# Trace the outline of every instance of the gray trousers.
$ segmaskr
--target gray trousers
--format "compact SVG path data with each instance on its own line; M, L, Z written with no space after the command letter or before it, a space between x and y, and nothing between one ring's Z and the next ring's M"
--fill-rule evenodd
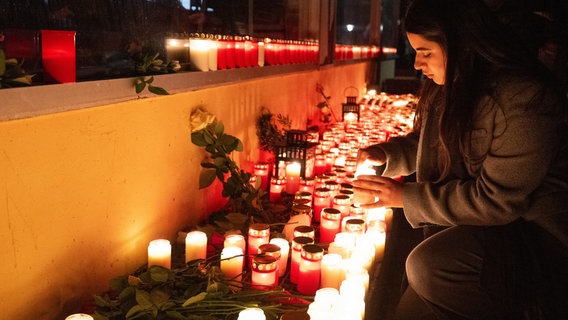
M568 319L568 249L544 230L532 223L520 220L507 225L486 227L472 226L458 226L445 229L427 238L413 249L406 260L406 273L408 285L398 305L395 318L399 320L420 319L500 319Z

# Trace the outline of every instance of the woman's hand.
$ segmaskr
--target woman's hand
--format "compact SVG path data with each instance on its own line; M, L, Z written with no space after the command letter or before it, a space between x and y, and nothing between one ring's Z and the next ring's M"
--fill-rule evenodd
M383 150L379 147L373 146L372 146L359 150L357 156L357 166L364 164L369 164L373 166L379 166L383 165L386 161L386 156Z
M359 204L363 208L371 208L384 206L391 207L403 207L402 195L403 183L387 177L370 175L360 175L353 183L353 188L355 201L357 202L357 199L374 199L369 202Z

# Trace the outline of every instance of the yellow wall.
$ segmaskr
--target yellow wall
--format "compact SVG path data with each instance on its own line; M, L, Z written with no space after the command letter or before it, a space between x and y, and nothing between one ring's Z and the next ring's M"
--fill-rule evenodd
M223 204L213 200L221 194L219 186L198 191L199 164L205 154L203 150L191 144L188 120L191 109L201 104L224 122L227 131L243 140L245 151L238 156L242 167L249 165L259 156L254 123L262 105L275 112L292 116L295 128L304 129L308 114L317 111L316 104L322 99L315 91L316 82L322 83L337 113L344 99L343 90L350 85L363 90L369 67L367 62L309 72L268 78L168 96L161 96L13 121L0 122L0 278L0 319L18 320L41 319L64 319L66 315L76 312L91 295L106 290L109 279L133 271L146 262L147 246L150 240L160 238L175 240L177 231L184 227L192 226Z

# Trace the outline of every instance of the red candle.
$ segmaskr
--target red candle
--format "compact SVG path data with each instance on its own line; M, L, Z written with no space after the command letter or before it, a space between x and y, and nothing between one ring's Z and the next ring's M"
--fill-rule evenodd
M76 31L41 30L41 46L42 60L44 72L44 77L46 82L64 83L75 82L76 80L76 56L75 41Z
M321 216L320 231L320 242L325 243L329 243L333 242L336 235L341 229L341 212L334 208L325 208L322 212Z
M299 237L308 237L314 239L315 239L315 231L314 227L310 226L299 226L295 227L293 235L294 235L294 238Z
M303 246L309 244L314 244L314 239L307 237L295 237L292 241L291 263L290 266L290 282L297 284L298 281L299 269L301 258L301 251Z
M313 197L311 192L302 191L298 191L295 195L294 200L308 200L308 201L304 203L311 208L312 206L312 201Z
M316 188L313 201L313 220L319 222L321 218L322 209L333 206L332 205L330 194L330 190L326 188Z
M313 194L315 187L315 179L313 178L303 178L300 180L300 184L299 191L304 192L308 192L311 194Z
M252 261L251 274L251 280L253 288L260 289L271 289L270 286L276 286L278 282L277 266L278 266L277 260L272 256L264 254L259 254L254 257Z
M234 69L236 66L236 60L235 41L232 39L227 39L226 42L226 46L225 50L226 54L226 68L229 69Z
M277 263L277 268L280 264L281 254L281 249L279 245L271 243L266 243L259 246L259 250L258 252L259 254L263 254L271 256L275 258ZM278 277L284 276L283 275L286 270L281 268L278 268L278 273L277 271ZM278 284L278 280L276 280L276 285Z
M318 176L324 174L326 171L326 156L323 154L316 154L315 158L314 169L314 175Z
M237 68L242 68L246 67L246 62L245 45L244 41L239 38L235 40L235 45L234 43L235 49L235 63Z
M344 218L348 216L349 216L351 203L349 196L341 194L339 194L333 197L333 201L332 208L334 208L340 211L341 213L341 217Z
M268 190L268 186L269 168L269 163L265 163L261 162L263 163L256 163L254 166L254 173L261 181L260 189L264 190Z
M321 246L313 244L307 244L302 247L301 256L301 260L299 270L297 288L298 292L305 294L314 295L320 286L321 276L321 261L324 254L324 250Z
M252 255L258 254L258 249L262 244L269 243L270 233L270 225L263 223L254 223L249 226L247 248L247 254Z
M282 191L284 190L285 184L286 179L278 179L280 178L273 177L272 179L271 177L270 190L269 198L271 202L276 202L280 201Z
M337 195L339 194L340 186L341 188L340 184L335 181L326 181L324 185L324 187L330 190L330 196L331 200Z
M221 70L227 69L227 48L228 42L226 39L222 39L218 41L217 56L217 67L220 71Z

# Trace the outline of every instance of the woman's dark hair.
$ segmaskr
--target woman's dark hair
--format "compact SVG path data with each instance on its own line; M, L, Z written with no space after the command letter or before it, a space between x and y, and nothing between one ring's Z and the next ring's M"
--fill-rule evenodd
M499 20L482 0L413 0L407 8L404 20L404 30L409 33L417 34L440 45L446 54L446 74L444 86L434 91L431 87L436 87L431 80L427 80L420 94L421 98L418 108L416 125L418 129L424 113L434 99L440 99L442 103L437 103L435 112L439 115L439 143L438 162L440 173L438 181L442 180L448 175L452 161L451 152L465 132L471 129L471 123L475 107L481 94L490 92L494 75L515 74L524 74L536 67L536 58L527 48L522 46L515 33Z

